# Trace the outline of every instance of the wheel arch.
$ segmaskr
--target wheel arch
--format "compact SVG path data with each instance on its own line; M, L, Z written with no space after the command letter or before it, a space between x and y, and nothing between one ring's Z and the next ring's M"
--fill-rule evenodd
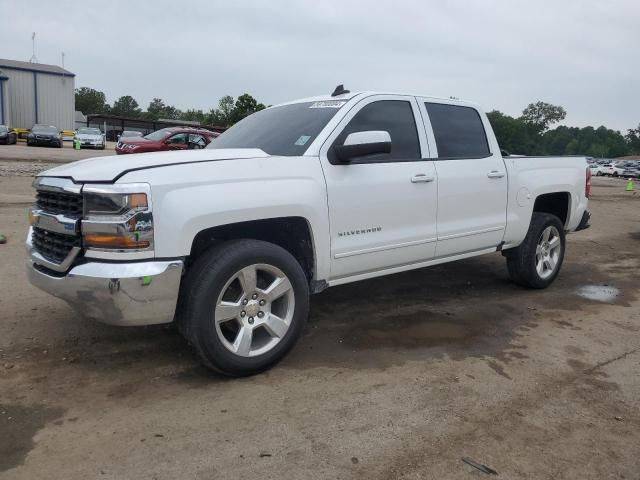
M291 216L252 220L215 226L201 230L194 237L187 260L187 267L204 252L213 246L225 241L239 239L249 239L260 240L275 244L287 250L300 264L310 282L316 278L317 270L317 257L315 253L315 245L312 227L307 219L297 216Z
M558 191L538 195L535 200L532 212L548 213L554 215L559 218L562 223L566 228L570 220L571 204L572 198L571 193L567 191Z

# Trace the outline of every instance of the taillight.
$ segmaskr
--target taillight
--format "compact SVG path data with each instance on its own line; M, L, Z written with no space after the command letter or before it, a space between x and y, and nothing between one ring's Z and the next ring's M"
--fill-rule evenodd
M585 191L585 195L588 199L590 197L591 187L591 175L592 177L591 171L589 166L587 166L586 171Z

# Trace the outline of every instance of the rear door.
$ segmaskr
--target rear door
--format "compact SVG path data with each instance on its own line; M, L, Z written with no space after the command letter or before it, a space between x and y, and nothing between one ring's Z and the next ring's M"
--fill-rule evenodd
M397 95L375 95L363 99L350 110L323 144L320 155L327 186L331 240L331 277L336 279L414 263L433 258L436 244L437 180L433 161L428 159L428 146L417 103L414 97ZM389 132L392 144L390 153L357 158L348 163L340 163L333 154L333 146L342 144L349 133L374 130Z
M486 131L490 126L484 117L473 107L443 103L433 99L418 98L423 115L438 178L438 211L437 215L438 235L436 257L443 257L497 247L502 241L505 231L508 184L506 168L498 147L491 151Z

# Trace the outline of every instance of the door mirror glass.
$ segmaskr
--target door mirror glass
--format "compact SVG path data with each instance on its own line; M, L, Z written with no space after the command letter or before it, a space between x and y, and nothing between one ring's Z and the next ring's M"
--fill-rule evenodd
M389 154L391 151L391 137L388 131L375 130L370 131L365 131L350 133L346 138L343 145L338 145L334 146L335 152L337 157L340 161L345 163L354 158L378 154Z

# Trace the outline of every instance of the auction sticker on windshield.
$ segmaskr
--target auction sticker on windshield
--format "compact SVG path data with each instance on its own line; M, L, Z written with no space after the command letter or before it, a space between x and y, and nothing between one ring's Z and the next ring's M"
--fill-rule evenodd
M343 106L343 105L347 103L346 101L318 101L320 102L315 102L308 107L311 108L339 108Z
M295 145L300 146L302 146L306 144L311 137L311 136L306 135L302 135L296 140Z

